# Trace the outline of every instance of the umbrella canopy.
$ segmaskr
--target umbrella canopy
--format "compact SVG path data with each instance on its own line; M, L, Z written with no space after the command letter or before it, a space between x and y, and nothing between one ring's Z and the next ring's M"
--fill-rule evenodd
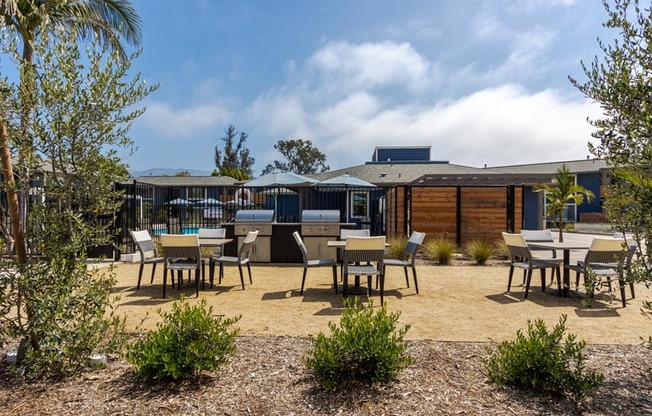
M166 205L190 205L193 204L189 201L185 199L181 198L177 198L170 201L163 203Z
M220 206L224 205L224 203L220 201L213 198L204 198L206 199L202 199L195 201L196 206L197 205L204 206Z
M244 183L243 186L248 187L264 187L287 186L308 186L317 183L318 181L314 179L298 174L290 172L277 172L275 173L270 173Z
M317 186L347 187L375 187L377 186L354 176L348 174L344 174L339 176L318 182Z

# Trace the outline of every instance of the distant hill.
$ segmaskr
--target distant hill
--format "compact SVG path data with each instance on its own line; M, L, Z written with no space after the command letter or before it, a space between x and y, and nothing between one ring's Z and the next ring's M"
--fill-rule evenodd
M130 175L135 178L142 176L175 176L178 172L182 172L187 171L193 176L210 176L212 172L208 171L180 168L175 169L167 168L153 168L151 169L141 170L129 169Z

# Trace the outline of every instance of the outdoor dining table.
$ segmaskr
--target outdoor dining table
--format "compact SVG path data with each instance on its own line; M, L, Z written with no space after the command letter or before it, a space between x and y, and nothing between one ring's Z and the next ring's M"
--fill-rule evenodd
M232 238L199 238L199 243L201 247L218 247L231 242L234 241Z
M563 250L563 285L561 295L563 297L567 297L570 286L570 269L567 267L570 263L570 250L588 250L590 246L590 242L584 242L570 241L568 242L529 242L527 246L537 249L544 249Z

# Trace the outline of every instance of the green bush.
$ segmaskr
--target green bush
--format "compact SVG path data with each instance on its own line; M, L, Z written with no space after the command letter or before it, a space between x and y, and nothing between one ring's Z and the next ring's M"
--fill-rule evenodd
M528 321L527 337L519 329L515 340L502 342L497 347L484 362L489 380L496 383L539 392L558 394L569 394L578 402L601 385L605 378L601 373L585 372L585 358L582 352L586 344L584 341L576 342L574 334L569 334L562 343L562 338L566 330L566 315L562 315L557 325L549 332L542 320Z
M84 257L70 260L63 258L32 262L23 272L9 271L5 275L10 277L0 283L0 309L2 313L0 333L10 339L20 339L17 364L11 369L17 375L29 379L70 377L89 369L89 356L93 354L116 354L121 352L127 340L124 328L125 318L117 316L112 306L115 299L110 295L116 281L113 270L88 268ZM19 305L23 302L29 320L20 327L17 318L8 312L9 305ZM12 290L20 286L20 294Z
M183 298L173 303L171 312L161 314L164 322L157 324L157 330L149 333L143 338L137 341L128 348L126 358L135 368L136 375L142 379L159 380L189 378L203 371L215 370L228 361L228 357L235 352L235 339L238 329L230 330L230 327L238 321L241 317L231 318L213 317L213 308L207 306L206 300L202 299L198 305L190 306Z
M386 251L389 257L398 259L402 258L405 249L407 245L408 239L406 236L402 235L400 236L390 237L387 241L389 245L386 249Z
M499 258L506 259L510 257L510 253L508 248L507 245L503 239L499 239L494 242L494 255Z
M438 237L430 240L425 244L424 248L428 256L433 258L440 264L449 265L457 248L454 242L442 237Z
M467 243L464 247L464 253L478 264L481 265L485 264L487 260L491 258L494 255L495 251L494 245L492 243L482 240L472 240Z
M398 330L396 326L400 312L388 313L384 305L374 314L372 301L367 308L362 306L357 298L345 300L345 306L339 326L329 323L332 336L328 337L321 332L315 337L310 335L312 346L303 360L306 365L327 392L352 380L361 380L373 382L389 380L395 378L398 373L413 363L413 359L406 352L407 346L404 340L404 335L410 329L409 324Z

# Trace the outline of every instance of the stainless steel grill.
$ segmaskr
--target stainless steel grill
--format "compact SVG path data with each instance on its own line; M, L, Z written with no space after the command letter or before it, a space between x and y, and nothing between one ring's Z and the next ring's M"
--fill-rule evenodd
M337 258L337 249L332 247L327 247L328 240L337 240L340 232L340 210L303 210L301 218L301 233L307 248L310 259Z
M249 232L258 230L259 233L252 251L250 255L250 260L256 262L270 262L271 256L271 245L272 225L274 217L274 210L238 210L234 217L234 234L237 238L238 242L238 247L240 247L244 239Z

